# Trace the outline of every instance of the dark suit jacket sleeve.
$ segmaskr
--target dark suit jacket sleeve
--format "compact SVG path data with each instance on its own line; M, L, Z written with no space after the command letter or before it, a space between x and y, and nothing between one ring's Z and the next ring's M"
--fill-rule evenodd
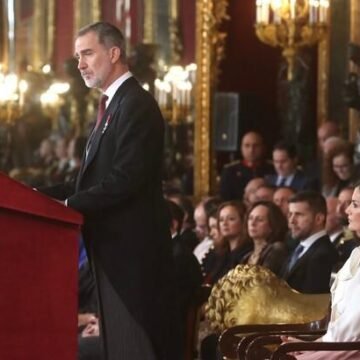
M334 263L334 257L329 256L329 252L320 252L313 257L311 262L309 262L306 268L306 272L305 276L303 280L301 292L308 293L325 293L329 292L329 287L331 271L332 267Z
M105 133L100 147L105 147L102 153L111 159L103 159L96 153L94 160L98 169L102 168L101 162L111 162L110 170L104 167L106 173L102 173L99 181L95 181L95 185L76 193L68 199L68 205L84 214L96 213L113 206L119 206L125 200L134 195L139 193L145 184L152 184L151 177L156 176L152 168L158 169L162 154L163 120L160 112L153 98L143 93L137 93L141 97L130 96L122 101L120 110L121 115L117 114L112 120L114 128L106 131L115 131L116 141L110 147L105 138ZM90 171L93 164L89 164ZM99 147L98 152L102 151Z
M53 198L60 200L64 200L66 199L74 193L75 189L75 182L76 181L63 184L59 184L52 186L46 187L42 187L38 188L39 191Z

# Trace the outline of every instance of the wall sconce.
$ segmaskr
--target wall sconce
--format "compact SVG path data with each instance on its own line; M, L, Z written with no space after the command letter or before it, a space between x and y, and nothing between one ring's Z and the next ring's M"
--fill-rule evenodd
M293 77L295 58L300 48L314 45L323 39L327 30L328 16L328 12L330 4L330 0L256 0L256 22L255 27L257 37L266 44L275 47L280 47L283 49L282 54L286 59L288 64L288 78L290 81Z

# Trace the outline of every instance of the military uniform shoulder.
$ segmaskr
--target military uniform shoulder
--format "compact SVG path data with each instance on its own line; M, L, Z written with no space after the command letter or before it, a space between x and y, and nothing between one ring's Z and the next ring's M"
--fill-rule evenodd
M224 168L229 168L237 166L241 166L242 164L241 160L237 160L233 161L229 163L224 165Z
M353 240L355 237L354 232L349 229L346 226L343 231L343 234L340 240L339 244L342 244L350 240Z

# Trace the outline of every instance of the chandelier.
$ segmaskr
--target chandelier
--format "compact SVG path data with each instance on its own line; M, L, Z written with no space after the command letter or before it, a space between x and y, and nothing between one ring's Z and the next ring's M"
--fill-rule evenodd
M259 39L266 44L275 47L282 47L282 54L287 61L288 65L288 78L290 81L293 77L295 59L300 48L314 45L323 39L326 33L328 17L328 11L330 3L329 0L256 0L256 34Z
M192 113L194 102L193 90L196 76L196 64L190 64L184 67L179 65L172 66L166 70L162 79L158 78L155 81L155 97L165 118L169 120L173 124L177 124L180 122L192 122Z
M30 102L39 102L44 112L48 112L52 109L60 106L62 102L62 96L70 90L70 84L63 82L59 82L50 75L51 70L50 65L46 64L39 72L27 72L23 73L21 78L18 74L4 71L2 65L0 65L0 124L5 123L10 124L25 112ZM34 83L41 81L41 89L37 88Z

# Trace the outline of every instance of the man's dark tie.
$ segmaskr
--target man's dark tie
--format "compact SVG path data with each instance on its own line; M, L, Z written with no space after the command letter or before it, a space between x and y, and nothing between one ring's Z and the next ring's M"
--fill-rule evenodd
M99 126L103 116L105 112L106 106L106 102L108 98L108 96L104 94L103 94L100 99L98 108L97 119L94 132L95 131L96 131Z
M299 258L299 257L302 252L304 248L300 243L295 249L291 257L287 268L289 273L293 267L296 263Z
M278 186L280 187L284 187L286 184L287 177L286 179L286 177L282 177L282 180L281 178L280 182Z
M98 109L97 118L95 126L93 130L88 139L88 141L86 147L86 154L85 159L87 159L88 154L90 150L91 145L97 129L98 129L99 126L103 116L105 112L106 106L106 102L108 98L108 96L103 94L100 99Z

